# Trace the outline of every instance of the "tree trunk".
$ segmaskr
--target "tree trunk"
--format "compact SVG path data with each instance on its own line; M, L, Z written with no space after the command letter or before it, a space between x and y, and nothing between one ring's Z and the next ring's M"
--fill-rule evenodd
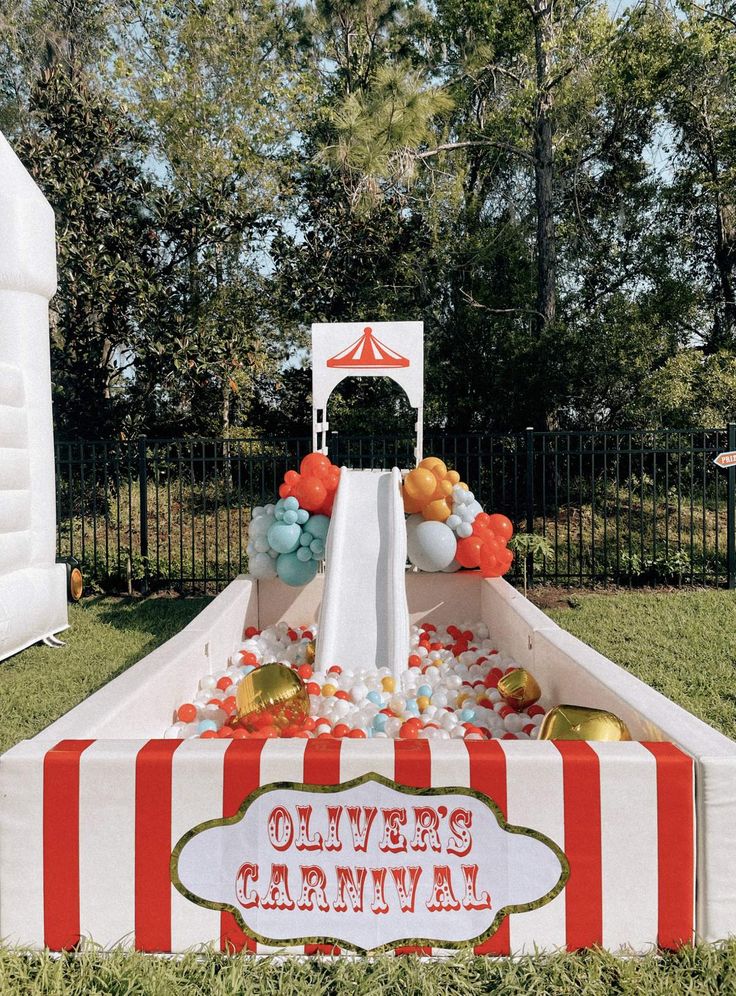
M716 235L715 258L722 309L721 314L716 313L713 341L708 352L714 352L720 348L732 349L734 344L734 334L736 330L736 290L734 286L734 280L736 265L736 211L722 190L716 190Z
M554 105L551 81L551 61L553 38L552 1L535 0L533 17L535 40L536 74L537 94L535 100L534 138L535 190L537 221L536 245L537 253L537 270L536 333L541 336L554 322L556 315L556 240L554 210L555 191L553 135L553 115Z

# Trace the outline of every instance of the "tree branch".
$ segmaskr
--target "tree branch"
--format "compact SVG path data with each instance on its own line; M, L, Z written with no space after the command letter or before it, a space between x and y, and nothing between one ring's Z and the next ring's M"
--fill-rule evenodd
M521 158L529 162L533 162L533 157L525 151L515 146L505 143L488 140L470 140L456 142L444 143L432 149L421 152L414 153L415 158L424 160L438 155L445 151L455 151L463 148L480 147L492 148L508 152Z

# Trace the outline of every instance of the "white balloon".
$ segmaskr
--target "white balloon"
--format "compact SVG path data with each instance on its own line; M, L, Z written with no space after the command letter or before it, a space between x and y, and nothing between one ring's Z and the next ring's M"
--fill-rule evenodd
M259 552L249 559L249 573L254 577L258 579L275 578L277 575L275 563L274 559L265 552Z
M459 515L453 513L445 520L445 524L451 529L455 530L462 520L460 519Z
M458 526L456 530L457 536L461 538L466 538L472 535L473 529L472 525L468 522L463 521Z
M423 517L420 513L416 513L409 516L406 521L407 536L419 525L425 521Z
M452 530L443 523L429 520L420 522L413 528L408 531L407 541L409 561L421 570L429 572L435 572L440 571L449 566L454 559L457 547L457 542Z
M461 569L461 566L455 558L449 565L441 570L445 573L453 573Z

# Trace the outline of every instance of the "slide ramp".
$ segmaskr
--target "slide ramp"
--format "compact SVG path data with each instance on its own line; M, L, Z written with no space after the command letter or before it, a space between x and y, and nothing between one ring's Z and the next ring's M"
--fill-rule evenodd
M363 667L389 668L395 676L406 670L409 647L409 618L405 582L407 539L398 467L388 471L355 471L342 467L326 548L326 572L316 652L317 665L325 669L337 664L346 672Z

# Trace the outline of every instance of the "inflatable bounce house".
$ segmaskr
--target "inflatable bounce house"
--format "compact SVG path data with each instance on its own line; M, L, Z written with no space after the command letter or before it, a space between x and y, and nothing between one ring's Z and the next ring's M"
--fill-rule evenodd
M736 932L736 745L564 631L505 582L513 523L479 504L451 466L421 452L422 328L419 323L362 323L313 326L313 452L287 474L271 502L251 512L248 574L237 578L186 628L35 737L12 748L0 760L0 935L11 944L63 951L90 940L150 952L181 952L204 944L226 952L329 954L382 951L439 955L461 948L492 955L597 946L634 953L721 938ZM353 471L329 461L328 393L346 376L392 376L417 410L417 466Z
M39 640L59 644L54 635L67 628L68 565L56 563L55 510L55 477L51 401L48 303L56 290L56 271L54 217L51 208L0 133L0 661Z

